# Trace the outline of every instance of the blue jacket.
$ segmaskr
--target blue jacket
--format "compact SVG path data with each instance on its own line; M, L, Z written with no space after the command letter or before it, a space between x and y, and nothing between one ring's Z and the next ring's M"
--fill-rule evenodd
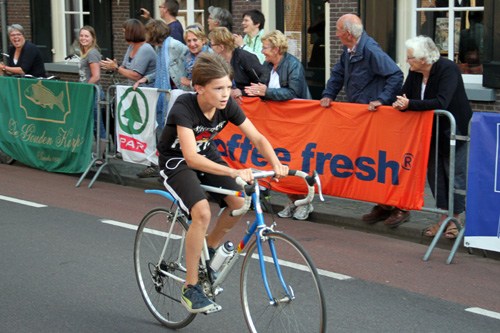
M384 105L391 105L396 99L396 95L401 88L403 81L403 74L397 65L381 48L376 41L363 32L354 54L351 57L345 46L339 60L331 72L331 76L327 83L326 89L322 92L322 97L329 97L334 101L343 86L347 96L347 101L351 103L369 104L372 101L378 100Z
M312 99L306 82L304 69L300 61L292 55L288 53L285 53L276 69L279 76L280 84L280 88L267 88L264 99L278 101L284 101L296 98L307 99ZM261 82L267 86L269 85L270 75L274 64L264 62L263 67L263 73L260 79Z

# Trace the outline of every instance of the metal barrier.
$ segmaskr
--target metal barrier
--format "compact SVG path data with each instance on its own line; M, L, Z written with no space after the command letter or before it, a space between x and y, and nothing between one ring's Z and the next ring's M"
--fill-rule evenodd
M454 216L454 202L455 194L460 194L466 196L466 189L464 190L455 189L455 175L456 153L456 140L468 142L470 141L470 136L462 136L456 135L456 122L454 117L449 111L443 110L435 110L436 119L435 126L435 156L436 164L438 163L439 127L439 118L442 116L446 116L450 122L450 141L449 170L448 197L448 209L444 210L439 208L432 208L422 207L422 211L448 215L441 225L422 260L427 262L439 239L449 222L454 222L457 227L459 234L456 239L446 262L447 264L451 263L456 252L464 236L465 230ZM437 167L434 175L435 181L434 185L435 191L435 197L437 197L438 191L437 180L438 176L437 173L438 169Z
M86 170L82 175L75 186L75 187L79 187L82 182L86 177L93 167L99 167L87 187L91 188L101 173L106 169L112 177L114 182L118 184L125 185L125 184L117 168L110 162L110 158L116 157L116 142L113 141L110 133L111 125L110 121L112 114L111 108L116 98L116 89L117 85L112 85L107 88L105 101L99 101L98 104L106 106L106 121L105 125L106 133L104 153L105 154L101 155L99 144L100 140L100 131L97 129L96 146L96 153ZM102 117L102 108L98 108L97 123L97 128L99 128ZM166 99L168 102L169 98L170 90L157 89L158 93L166 92ZM111 147L113 143L114 143L115 148L112 152Z

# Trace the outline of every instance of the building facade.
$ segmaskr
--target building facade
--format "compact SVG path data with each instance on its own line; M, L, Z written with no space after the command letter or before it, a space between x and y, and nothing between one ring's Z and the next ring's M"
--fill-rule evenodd
M233 33L242 34L241 21L243 12L249 9L260 9L266 16L265 32L276 29L285 32L289 41L289 51L301 60L306 70L306 75L313 98L319 99L330 73L342 51L342 46L335 34L337 18L347 13L356 13L361 17L367 31L400 66L405 74L408 70L404 42L411 37L421 34L430 35L441 50L441 54L457 62L462 71L468 94L474 111L500 112L500 2L492 0L267 0L180 0L179 19L184 26L197 21L206 26L209 6L218 6L230 10L233 15ZM2 33L1 45L2 52L6 52L9 43L6 28L10 24L19 23L25 28L27 40L34 42L42 51L48 72L59 76L63 80L78 81L77 59L65 60L68 56L74 53L80 27L88 24L95 28L103 57L116 58L120 63L127 47L122 35L122 23L130 17L140 18L138 11L142 7L151 11L154 17L159 18L158 7L163 0L0 0ZM102 73L103 86L111 84L110 74ZM472 51L465 51L468 38L473 40ZM340 94L339 101L343 101L344 95Z

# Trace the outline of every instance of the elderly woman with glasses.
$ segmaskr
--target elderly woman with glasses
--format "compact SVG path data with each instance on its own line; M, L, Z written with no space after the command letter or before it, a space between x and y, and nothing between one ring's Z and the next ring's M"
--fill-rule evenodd
M8 34L12 45L9 49L9 58L7 64L1 63L0 64L4 73L11 74L24 75L28 74L37 77L45 77L46 75L43 59L41 52L33 43L26 41L24 29L20 24L14 24L8 27Z
M281 31L275 30L266 34L261 37L263 47L262 52L265 56L264 71L258 84L253 83L249 86L245 87L245 92L250 96L258 96L267 100L280 101L285 101L297 98L306 99L312 99L306 82L304 69L300 61L292 55L287 53L288 45L286 36ZM289 201L287 206L277 214L281 217L292 217L299 220L306 220L314 209L312 204L303 205L298 207L294 205L294 201L305 198L305 195L288 194Z
M456 121L456 135L467 135L469 122L472 116L472 111L465 90L460 69L454 62L446 58L440 57L440 52L430 37L418 36L406 41L407 53L407 61L410 65L410 69L400 95L392 106L401 111L422 111L440 109L446 110L452 113ZM428 180L438 208L448 210L448 203L450 131L449 118L441 117L437 139L433 130L428 167ZM464 141L457 141L456 145L455 168L455 177L454 181L456 189L465 189L467 156L467 148ZM459 215L465 210L465 199L464 195L454 194L454 218L460 223ZM444 237L452 239L458 237L458 230L455 222L449 221ZM440 226L448 216L443 214L439 223L426 229L425 236L434 237ZM438 139L437 156L436 160L435 144ZM437 189L435 185L435 175L437 175Z
M238 102L244 93L244 88L252 83L259 83L259 79L262 74L263 69L257 57L253 54L244 50L235 48L235 37L227 28L223 27L213 28L209 35L210 44L213 51L223 56L233 69L234 73L234 76L233 80L234 86L231 94Z
M194 24L186 27L186 29L184 32L184 39L189 50L189 52L185 58L185 62L186 76L181 78L181 84L187 87L191 90L194 91L191 78L193 68L196 58L200 53L204 52L208 52L212 53L212 51L207 44L208 40L203 28L198 22Z

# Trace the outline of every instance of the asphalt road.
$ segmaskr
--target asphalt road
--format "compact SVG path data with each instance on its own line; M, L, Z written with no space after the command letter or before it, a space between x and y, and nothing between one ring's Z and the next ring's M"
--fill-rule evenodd
M99 182L92 189L74 187L78 178L17 166L0 165L0 332L164 332L169 330L159 325L148 311L139 293L134 275L132 256L135 226L149 209L166 204L160 196L143 194L143 190ZM328 301L329 332L499 332L500 306L499 261L458 253L452 265L445 265L448 251L436 249L429 263L421 261L426 246L376 235L306 222L280 219L278 229L285 231L301 242L313 258L321 273ZM225 291L218 300L224 311L207 316L200 315L183 332L213 332L246 331L239 298L239 274L233 272L224 285ZM236 241L241 237L244 227L242 222L227 237ZM479 307L487 315L470 312Z

